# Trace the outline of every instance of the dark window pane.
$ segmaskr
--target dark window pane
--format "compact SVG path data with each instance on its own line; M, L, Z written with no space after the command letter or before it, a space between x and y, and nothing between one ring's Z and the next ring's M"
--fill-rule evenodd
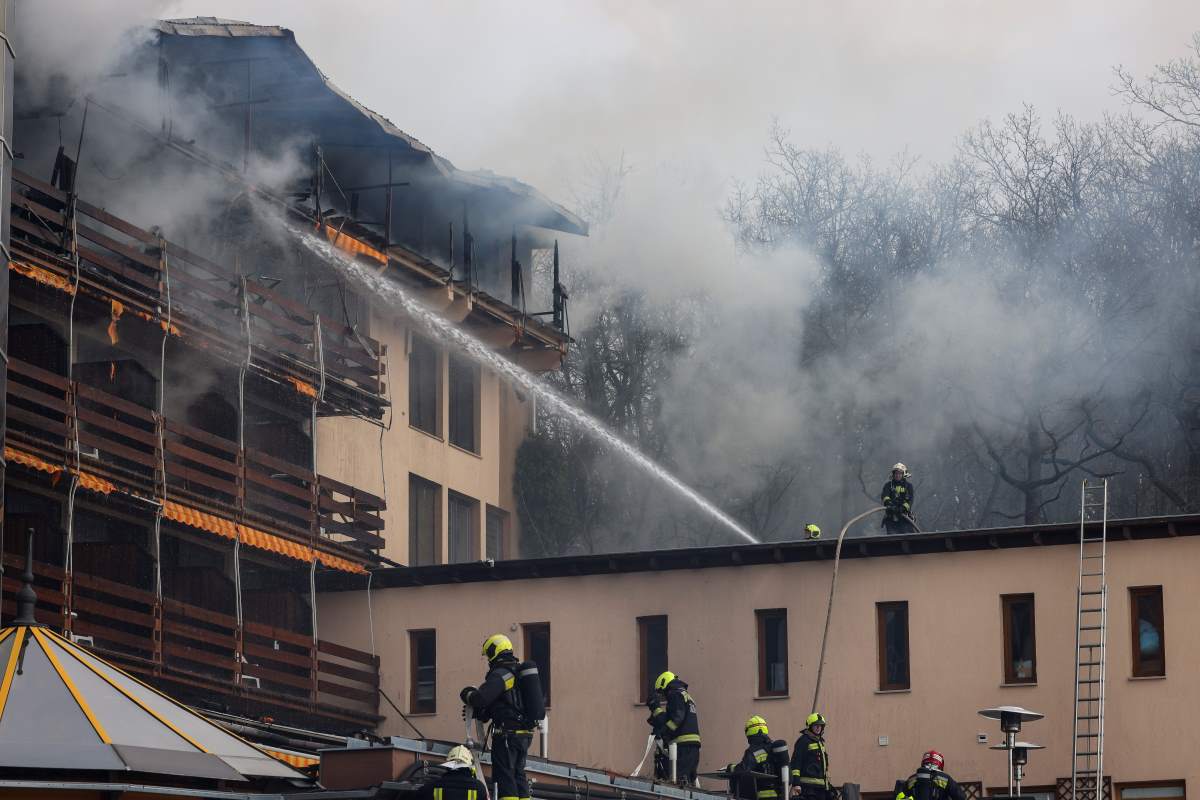
M451 355L449 359L449 441L456 446L474 452L479 450L478 441L479 371L478 366L463 357Z
M474 530L477 504L474 500L451 492L448 497L449 527L448 525L449 545L448 563L460 563L478 560L474 550Z
M525 633L525 658L532 661L537 665L546 704L549 707L551 700L551 654L550 625L545 623L523 625Z
M409 405L410 425L434 435L440 435L439 414L440 376L438 351L430 341L413 334L409 363Z
M504 513L496 509L488 508L486 522L487 527L486 534L486 557L498 561L508 556L504 551L504 533L506 520Z
M436 564L438 559L438 539L440 533L438 519L440 499L440 489L438 485L414 476L410 476L410 495L409 500L410 522L409 534L410 540L410 566Z
M757 610L759 646L759 694L763 696L786 694L788 690L787 679L787 619L786 610Z
M1135 677L1148 677L1165 675L1165 629L1163 615L1162 587L1131 587L1130 594L1133 633L1133 673Z
M1030 594L1002 596L1002 605L1004 636L1005 670L1004 679L1006 683L1033 683L1037 681L1036 664L1035 608L1034 596Z
M434 713L436 709L436 632L431 630L409 631L411 658L411 679L410 708L413 713Z
M638 690L648 700L655 678L668 669L668 616L663 616L643 617L638 619L639 633L640 678L642 685Z
M887 690L909 688L909 664L908 613L907 602L877 603L877 621L879 637L880 677L880 689Z

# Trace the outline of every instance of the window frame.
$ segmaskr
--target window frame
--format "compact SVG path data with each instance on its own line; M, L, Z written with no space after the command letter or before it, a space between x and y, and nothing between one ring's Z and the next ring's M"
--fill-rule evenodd
M661 621L663 625L663 646L665 663L669 663L669 616L664 614L642 616L636 617L638 636L638 664L639 684L637 695L641 702L648 702L652 693L652 683L658 675L651 675L648 662L648 650L649 630L651 625Z
M773 609L759 609L755 610L758 645L758 697L787 697L790 689L789 674L787 608L775 608ZM768 689L767 636L767 622L773 619L780 619L783 627L783 650L782 654L783 672L783 688L774 690Z
M447 488L447 538L445 563L471 563L479 560L480 518L480 501L467 495ZM468 556L465 561L453 561L453 552L451 506L454 502L467 509L469 517L469 526L467 546Z
M546 645L548 660L547 664L537 663L539 674L541 680L546 709L551 707L553 655L552 636L552 630L550 622L538 622L534 623L522 623L522 635L523 653L526 660L534 661L532 642L532 634L544 632L546 637Z
M409 567L441 564L444 560L442 541L442 485L410 472L408 501L409 523L408 533L409 539ZM420 562L418 555L417 516L417 506L414 500L413 486L422 484L433 489L434 499L433 503L432 542L433 549L432 560L426 563Z
M410 669L409 676L410 689L409 696L409 714L437 714L437 642L436 629L432 628L423 628L408 630L410 655L409 664ZM418 677L419 637L428 636L432 638L434 652L433 663L434 676L433 685L433 696L426 707L421 705L417 695L419 682Z
M879 691L911 691L911 652L908 601L882 601L876 603L878 679ZM887 634L886 615L888 610L904 609L904 643L906 680L902 683L889 683L887 672Z
M449 353L447 357L447 441L454 447L476 455L481 455L481 410L482 370L479 364L455 353ZM457 441L455 435L456 413L456 380L464 371L471 375L472 395L470 399L471 439L469 443Z
M1178 788L1182 790L1182 794L1171 800L1186 800L1187 796L1186 781L1182 779L1165 779L1163 780L1137 781L1116 783L1112 784L1111 793L1113 800L1123 800L1125 789L1152 789L1156 788L1171 789ZM1149 588L1147 587L1135 587L1139 588Z
M1131 676L1139 678L1166 677L1166 667L1165 604L1162 585L1129 586L1128 592L1130 608L1131 648ZM1158 597L1158 631L1160 638L1160 654L1158 658L1161 666L1157 672L1144 666L1148 659L1142 658L1138 621L1137 600L1141 597Z
M484 557L498 561L504 560L511 557L509 553L510 548L509 533L509 513L497 507L487 504L485 508L484 522L482 535L484 539ZM500 529L498 544L498 552L493 553L488 549L489 539L488 522L492 519L499 519Z
M410 331L408 335L408 421L411 428L441 440L444 427L443 420L443 383L443 352L431 339ZM433 358L434 408L434 421L432 431L418 423L415 407L417 395L415 388L419 382L415 378L418 369L416 356L418 348L428 348Z
M1002 646L1003 668L1004 685L1034 685L1038 683L1037 672L1036 611L1036 602L1034 593L1001 594L1001 604L1003 639ZM1017 603L1028 601L1030 605L1030 636L1032 643L1032 675L1024 679L1015 674L1012 649L1012 607Z

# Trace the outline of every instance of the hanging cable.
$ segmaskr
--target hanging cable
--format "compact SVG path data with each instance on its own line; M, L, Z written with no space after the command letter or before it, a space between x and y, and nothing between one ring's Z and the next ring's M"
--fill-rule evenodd
M376 654L375 633L371 592L371 588L373 576L373 571L369 570L366 589L370 642L370 652L373 658Z
M314 557L310 564L310 593L311 615L312 640L316 645L318 638L317 596L316 591L315 574L317 561L314 552Z
M165 461L165 388L166 384L165 363L165 354L173 320L169 259L165 240L160 236L158 240L166 301L166 318L160 348L160 363L157 424L159 428L159 462L161 481L159 487L160 502L155 512L154 532L155 584L156 599L161 603L162 597L161 542L161 524L167 498L168 488Z

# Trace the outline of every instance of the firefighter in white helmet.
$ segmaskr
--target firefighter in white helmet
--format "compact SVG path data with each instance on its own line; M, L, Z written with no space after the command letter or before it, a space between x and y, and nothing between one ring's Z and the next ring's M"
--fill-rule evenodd
M909 480L910 474L904 463L898 461L892 468L890 479L883 485L881 492L881 503L885 510L884 518L882 524L888 534L913 533L915 529L912 519L914 498L913 486Z

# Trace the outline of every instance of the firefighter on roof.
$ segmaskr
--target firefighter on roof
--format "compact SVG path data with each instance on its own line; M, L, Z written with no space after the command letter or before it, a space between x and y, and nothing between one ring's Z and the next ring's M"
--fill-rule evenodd
M795 743L791 760L791 774L792 794L806 800L828 800L832 797L831 786L828 773L828 757L823 735L826 725L826 720L822 714L814 712L806 718L806 727Z
M882 524L888 534L913 533L915 529L912 520L914 498L913 487L909 480L911 476L903 462L898 462L892 467L891 477L883 486L881 493L881 503L886 511Z
M677 748L676 774L678 782L689 785L695 784L701 745L698 718L695 702L687 691L688 685L670 671L664 671L655 681L654 688L660 699L661 706L665 708L664 713L653 714L651 724L657 737L663 741L665 747L675 744Z
M489 663L489 669L484 681L479 687L464 687L460 693L463 703L473 708L475 717L492 723L492 746L491 750L493 779L499 786L499 797L492 800L530 800L530 789L525 773L525 765L534 730L545 717L545 703L536 664L518 661L513 652L512 642L504 634L495 634L484 642L482 650Z
M748 719L744 728L748 745L740 762L728 765L727 769L731 774L731 791L741 800L773 800L780 797L781 771L789 767L788 747L784 740L771 740L766 721L760 716L755 715Z
M965 800L965 792L953 778L944 771L945 759L938 751L929 750L922 757L920 769L907 779L897 793L896 800Z

